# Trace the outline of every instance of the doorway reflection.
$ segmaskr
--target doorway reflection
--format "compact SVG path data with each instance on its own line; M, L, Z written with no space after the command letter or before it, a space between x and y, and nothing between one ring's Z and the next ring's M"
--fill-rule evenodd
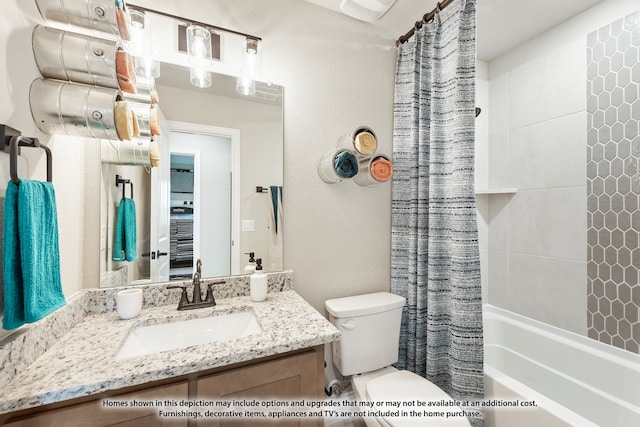
M194 263L194 247L193 243L194 227L194 155L171 153L170 194L170 279L181 279L191 277Z
M232 143L230 137L199 130L185 131L173 129L170 134L169 145L171 156L170 202L171 207L170 230L170 279L189 277L193 274L196 259L202 259L202 277L214 277L232 275L232 202L234 198L232 194Z

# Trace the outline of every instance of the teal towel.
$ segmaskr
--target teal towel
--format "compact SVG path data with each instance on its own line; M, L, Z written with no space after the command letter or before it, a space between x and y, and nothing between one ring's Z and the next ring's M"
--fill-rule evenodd
M117 213L112 256L113 261L118 262L128 261L130 262L136 260L138 256L136 248L137 242L136 219L136 211L134 199L129 198L123 198L120 202Z
M21 180L19 186L9 180L5 197L4 216L4 303L3 328L9 330L14 329L26 323L31 323L39 320L66 304L62 289L60 274L57 210L53 185L48 182Z
M275 232L277 235L278 231L278 206L282 200L282 186L270 186L270 192L271 198Z
M334 161L334 168L338 176L342 178L351 178L358 174L358 163L357 159L355 155L349 151L342 151L335 156Z

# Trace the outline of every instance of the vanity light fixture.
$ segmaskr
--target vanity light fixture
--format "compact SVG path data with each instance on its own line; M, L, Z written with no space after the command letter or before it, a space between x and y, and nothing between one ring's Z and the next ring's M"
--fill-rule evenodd
M261 51L259 41L258 39L251 37L246 37L242 45L242 53L241 76L236 78L236 89L238 93L248 96L256 94L256 86L255 81L261 76Z
M204 88L211 86L212 82L211 68L214 60L220 61L220 35L226 34L244 37L241 70L242 77L237 79L237 90L242 93L252 94L256 91L255 82L261 76L261 51L260 44L261 38L253 35L189 19L168 13L144 7L128 2L128 9L162 16L169 18L181 23L178 27L178 49L182 52L187 52L190 64L190 79L192 84L197 87ZM394 0L379 0L383 1L396 1ZM183 48L186 43L186 50Z
M211 86L212 82L212 73L206 69L211 65L212 54L211 49L211 32L206 28L199 25L192 24L187 27L187 49L191 65L190 72L190 80L193 85L200 88L206 88Z
M153 60L153 52L151 46L151 35L148 18L144 11L135 10L131 9L129 13L131 24L131 36L132 34L131 53L135 59L135 70L136 74L142 77L152 78L156 78L160 76L160 62Z

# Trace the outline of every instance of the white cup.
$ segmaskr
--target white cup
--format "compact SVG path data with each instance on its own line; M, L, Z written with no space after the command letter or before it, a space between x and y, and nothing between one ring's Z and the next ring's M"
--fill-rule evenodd
M141 289L127 289L117 293L116 298L116 310L121 319L130 319L138 316L141 311L142 307L143 298Z

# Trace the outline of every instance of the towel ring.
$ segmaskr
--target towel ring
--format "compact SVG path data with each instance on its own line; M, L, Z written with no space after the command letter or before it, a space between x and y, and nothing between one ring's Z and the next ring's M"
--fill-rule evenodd
M131 197L129 198L133 199L134 198L133 191L133 184L130 179L125 179L120 176L122 175L116 175L116 186L120 187L120 184L123 184L122 189L122 199L126 198L126 192L125 194L126 184L130 184L130 193Z
M46 156L47 168L46 177L47 175L47 182L52 182L52 155L50 149L45 145L39 142L38 138L30 138L22 136L20 132L5 125L0 125L0 132L4 139L4 151L10 153L10 174L11 180L14 184L19 185L18 164L18 160L17 159L20 154L20 147L25 147L42 148L45 152Z

